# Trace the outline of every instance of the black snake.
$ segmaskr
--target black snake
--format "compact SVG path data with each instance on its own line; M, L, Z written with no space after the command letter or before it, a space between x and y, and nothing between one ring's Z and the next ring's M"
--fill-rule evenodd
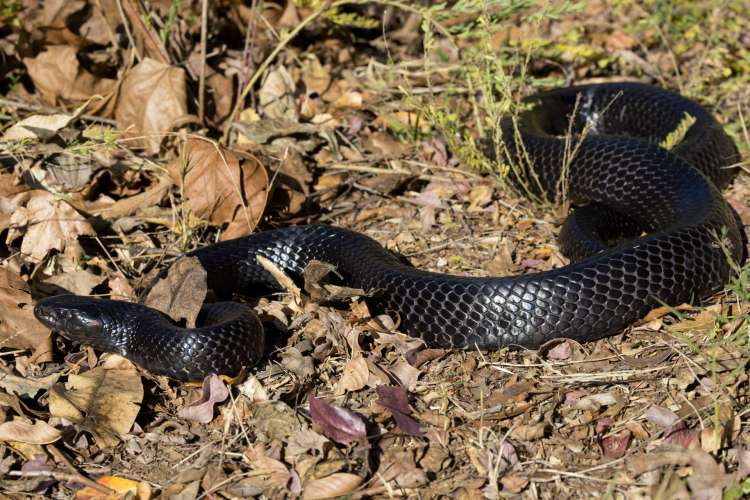
M705 108L673 92L640 84L622 83L581 86L550 91L527 98L531 108L501 122L505 159L515 166L508 178L537 196L552 198L565 174L569 198L578 208L567 220L560 234L561 247L574 263L551 271L510 277L461 277L422 271L409 266L365 235L342 228L320 225L287 227L212 245L193 252L208 272L209 287L222 292L255 293L258 288L279 289L276 280L256 261L262 255L291 277L299 280L306 265L314 259L334 264L346 285L372 292L369 301L378 309L398 316L402 330L433 345L491 349L514 345L534 347L560 336L585 342L618 332L661 304L677 304L709 295L722 287L731 275L730 259L740 260L744 250L742 228L718 190L730 182L739 160L735 145ZM211 372L234 374L262 356L265 344L261 326L250 307L230 301L203 306L200 328L181 329L156 310L130 303L66 295L42 299L34 310L38 319L49 327L101 350L121 353L150 371L182 379L197 379ZM678 128L688 114L694 120L679 144L670 151L658 146L668 133ZM564 137L572 128L573 140Z

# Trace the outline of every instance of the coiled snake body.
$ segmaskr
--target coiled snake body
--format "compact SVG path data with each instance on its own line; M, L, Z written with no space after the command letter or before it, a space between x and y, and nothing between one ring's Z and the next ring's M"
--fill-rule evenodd
M411 268L367 236L345 229L322 225L298 226L269 231L209 246L194 252L208 272L209 287L225 292L236 291L251 294L260 287L278 289L276 281L255 259L261 254L283 271L299 280L307 263L314 259L334 264L348 286L374 292L370 301L378 308L399 316L402 330L433 345L493 349L510 345L535 347L551 339L565 337L586 341L616 333L662 304L676 305L720 290L731 274L729 259L739 260L743 254L742 229L719 190L731 180L739 157L735 145L709 113L699 105L675 93L645 85L626 83L583 86L555 90L527 98L533 108L501 122L505 159L516 165L510 178L536 196L551 198L566 174L569 200L581 207L570 216L560 232L561 247L574 263L548 272L509 277L456 277ZM261 324L248 307L231 302L204 306L202 328L179 329L160 313L136 304L71 296L57 296L41 300L34 311L41 322L73 339L125 355L148 370L181 379L196 379L210 372L233 373L263 356L263 338ZM669 151L657 146L688 114L695 120L678 146ZM569 128L579 133L567 142L564 136ZM611 246L608 242L625 237L629 239Z

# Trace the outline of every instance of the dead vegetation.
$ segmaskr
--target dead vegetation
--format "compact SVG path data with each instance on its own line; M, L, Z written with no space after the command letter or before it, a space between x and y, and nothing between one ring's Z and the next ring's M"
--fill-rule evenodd
M134 300L155 275L187 249L273 227L319 220L363 231L423 268L466 275L503 275L546 270L566 264L554 241L564 211L533 204L504 187L508 165L490 163L480 154L480 137L494 138L498 117L515 110L520 96L538 87L623 78L659 83L701 100L720 118L748 158L747 105L750 100L750 6L745 2L545 2L461 1L449 7L382 1L199 2L122 0L21 2L0 2L0 249L0 487L7 497L89 497L105 495L190 499L265 497L477 497L739 498L750 493L749 268L740 266L737 278L705 305L662 308L622 335L584 345L560 340L539 351L453 352L426 348L419 341L382 330L398 318L372 318L356 294L310 286L261 300L257 308L273 337L270 355L235 387L211 376L199 388L155 378L117 357L73 346L41 327L30 314L36 299L61 290ZM750 222L748 175L742 174L726 194L746 225ZM175 297L178 287L162 292L186 314L196 313L201 297ZM201 287L185 279L183 292Z

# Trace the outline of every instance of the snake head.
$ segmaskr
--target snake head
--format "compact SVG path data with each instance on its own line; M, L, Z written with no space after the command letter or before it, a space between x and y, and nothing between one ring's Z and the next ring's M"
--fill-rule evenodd
M98 300L93 298L71 295L59 295L40 300L34 308L34 313L37 320L47 327L59 332L69 339L94 345L105 335L104 328L105 323L102 316L101 307Z

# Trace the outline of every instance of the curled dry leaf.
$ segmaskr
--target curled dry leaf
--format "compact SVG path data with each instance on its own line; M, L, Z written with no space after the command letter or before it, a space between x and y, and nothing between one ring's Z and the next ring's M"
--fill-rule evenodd
M189 209L200 217L208 220L214 225L230 224L222 239L227 239L249 234L254 229L261 217L267 201L268 181L266 170L258 160L251 156L246 157L241 163L239 155L207 140L190 139L185 143L184 158L184 169L181 161L173 162L169 168L170 175L176 183L182 183L182 191Z
M0 373L0 388L4 389L9 394L15 394L19 396L23 396L34 397L40 391L47 390L57 382L61 373L54 373L42 378L36 379L25 377L21 377L8 373Z
M538 423L536 424L526 424L520 425L512 429L510 433L510 436L520 441L533 441L544 437L547 430L547 423Z
M75 48L68 45L55 45L49 47L35 58L25 58L23 61L27 68L30 77L43 98L50 105L55 105L59 100L70 101L84 101L96 95L104 96L112 91L115 86L115 80L98 78L81 68L78 61Z
M13 441L36 445L47 444L57 441L61 437L61 432L43 421L39 420L33 424L18 420L0 424L0 441Z
M118 128L129 129L131 135L139 137L138 143L146 148L148 154L158 154L162 138L176 125L178 119L184 117L187 113L186 75L183 69L164 64L149 58L145 58L130 70L126 74L122 82L115 112Z
M44 362L51 361L51 355L52 351L50 331L36 320L33 314L33 303L27 283L8 269L0 267L0 346L22 349L33 348L32 362Z
M22 236L21 252L35 262L41 261L50 251L54 250L72 252L76 257L80 248L77 240L79 235L96 235L94 229L86 220L68 204L55 198L52 194L45 191L34 190L18 194L11 202L15 209L10 218L10 227L7 238L9 243Z
M348 473L336 473L329 476L307 482L304 486L302 496L303 500L310 500L334 498L342 496L352 492L358 488L362 483L363 479L356 475Z
M32 115L16 123L7 130L2 137L1 141L38 140L46 140L55 136L58 131L68 125L74 117L72 115L62 114L54 114L50 115Z
M214 418L214 405L224 401L229 397L229 392L226 386L217 375L211 374L204 379L202 387L202 395L200 399L191 403L187 406L179 409L178 415L183 418L205 424L209 423Z
M268 401L269 399L268 393L263 385L256 377L251 375L247 379L247 380L238 386L239 391L252 402Z
M131 428L139 411L143 395L143 387L140 377L131 363L118 356L109 356L107 366L99 366L81 375L70 374L67 384L57 384L50 389L49 398L49 407L51 415L64 418L78 424L95 435L98 443L101 447L113 446L118 443L118 435L127 433Z
M296 111L294 101L295 84L290 75L282 65L267 73L258 93L260 107L265 115L271 118L294 120L296 119Z
M360 390L367 384L370 375L367 362L361 352L356 352L348 362L344 368L342 376L336 384L333 394L340 395L349 392Z
M366 443L366 427L364 422L361 417L350 410L332 405L312 395L309 404L310 408L310 412L313 422L320 426L323 434L330 439L343 444L347 444L357 442L363 445Z
M157 282L149 292L144 302L147 305L163 312L176 321L185 319L188 327L193 328L208 291L207 282L207 274L197 257L182 257L169 268L166 278Z

